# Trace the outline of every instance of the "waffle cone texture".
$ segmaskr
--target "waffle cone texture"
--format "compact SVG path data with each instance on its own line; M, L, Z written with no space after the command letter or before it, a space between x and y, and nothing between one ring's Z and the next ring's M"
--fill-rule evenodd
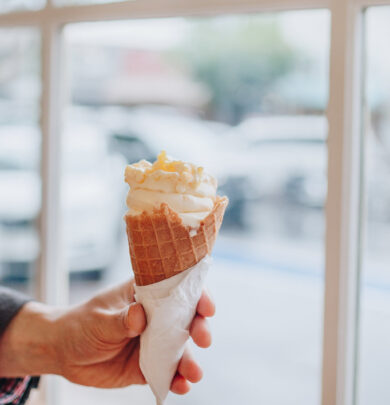
M130 255L136 283L139 286L147 285L158 282L171 277L193 266L212 251L213 246L222 223L223 216L229 200L225 197L217 197L213 209L207 217L202 220L196 234L191 233L191 228L184 225L179 215L163 202L159 208L155 208L151 213L144 212L135 216L125 215Z

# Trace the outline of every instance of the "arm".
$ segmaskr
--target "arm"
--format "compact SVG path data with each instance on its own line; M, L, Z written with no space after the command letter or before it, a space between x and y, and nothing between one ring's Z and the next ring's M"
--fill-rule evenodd
M0 378L0 404L7 404L11 403L16 404L23 404L27 399L32 388L37 388L39 381L39 377L35 377L25 376L27 377L9 378ZM25 304L29 301L29 298L17 292L0 286L0 345L4 334L9 325L22 309ZM3 366L3 363L0 358L0 371Z
M56 338L55 334L56 328L55 323L58 316L58 311L51 310L45 305L35 302L28 302L18 311L17 315L13 318L4 332L0 339L0 377L19 377L29 375L38 375L48 373L53 374L57 374L57 368L56 361L57 357L55 345Z
M0 286L0 336L2 335L10 322L14 316L15 316L25 303L29 301L29 298L18 292L4 287Z
M142 306L134 301L133 283L127 282L96 296L86 303L67 310L54 309L43 304L33 302L26 304L12 321L0 340L0 376L8 377L32 374L59 374L71 381L80 384L106 388L121 387L133 384L144 384L145 380L139 367L139 336L147 324ZM214 304L204 293L198 304L198 313L195 317L191 327L191 335L197 346L206 347L210 345L211 339L205 318L214 314ZM177 374L172 383L171 391L182 394L189 390L189 382L198 382L203 374L189 352L185 352L179 365Z

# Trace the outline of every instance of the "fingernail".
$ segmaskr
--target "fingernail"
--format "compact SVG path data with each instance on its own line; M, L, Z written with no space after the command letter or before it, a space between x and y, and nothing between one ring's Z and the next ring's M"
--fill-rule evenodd
M144 329L146 325L146 323L145 314L141 304L134 302L129 305L127 320L127 324L128 328L132 335L136 336L140 334Z

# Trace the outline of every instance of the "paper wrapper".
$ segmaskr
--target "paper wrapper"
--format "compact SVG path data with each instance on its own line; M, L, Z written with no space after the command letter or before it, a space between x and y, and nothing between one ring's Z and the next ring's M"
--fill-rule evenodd
M177 275L156 283L144 286L135 286L135 299L143 305L147 319L147 326L140 339L140 367L156 398L157 405L163 405L168 393L179 362L183 354L189 335L189 328L196 311L197 304L201 295L206 275L211 264L211 258L207 256L194 266Z

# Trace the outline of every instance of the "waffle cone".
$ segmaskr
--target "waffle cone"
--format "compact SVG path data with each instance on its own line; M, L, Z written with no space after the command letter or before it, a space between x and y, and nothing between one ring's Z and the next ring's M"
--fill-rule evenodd
M178 214L170 208L167 204L163 203L159 208L155 208L152 213L145 212L136 216L125 215L130 255L136 283L140 286L151 284L171 277L193 266L211 252L223 219L224 213L229 200L225 197L217 197L214 207L208 216L200 222L200 226L194 236L190 227L183 225L182 221Z

